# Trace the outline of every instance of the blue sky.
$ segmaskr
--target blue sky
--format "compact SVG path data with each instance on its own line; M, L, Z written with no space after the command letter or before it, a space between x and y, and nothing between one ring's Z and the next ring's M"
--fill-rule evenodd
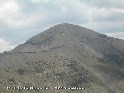
M118 38L123 39L124 39L124 0L0 0L0 52L2 52L6 50L9 50L13 48L19 44L24 42L28 39L37 34L43 31L51 26L53 26L59 23L70 23L82 26L93 30L97 32L101 33Z

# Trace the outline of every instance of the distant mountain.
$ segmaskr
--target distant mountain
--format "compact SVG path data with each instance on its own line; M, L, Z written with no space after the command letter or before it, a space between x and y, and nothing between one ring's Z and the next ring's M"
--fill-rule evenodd
M6 93L10 92L21 93L124 93L124 41L116 38L111 37L98 33L86 28L71 24L66 23L62 23L54 26L43 32L33 37L25 42L25 43L18 46L14 49L8 52L3 52L5 53L0 54L0 92ZM19 90L18 88L24 88Z

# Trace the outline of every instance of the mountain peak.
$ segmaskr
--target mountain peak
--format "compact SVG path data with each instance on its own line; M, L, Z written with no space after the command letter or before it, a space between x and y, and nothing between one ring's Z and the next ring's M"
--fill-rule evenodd
M57 26L66 26L73 25L75 24L67 23L59 23L61 24L57 24Z
M85 27L78 26L80 25L76 25L69 23L62 23L58 24L52 27L59 27L64 28L65 27L70 28L68 27L72 28L76 27L83 28ZM85 28L85 29L86 29L87 28Z
M92 40L98 38L100 34L93 31L89 29L76 25L68 23L60 23L62 24L58 24L52 27L51 27L48 29L35 36L28 40L22 45L20 46L22 47L19 46L12 51L16 51L15 50L17 51L30 52L28 51L32 52L37 51L38 53L39 49L37 48L38 49L34 49L38 46L47 46L51 47L56 46L60 46L60 45L62 46L69 45L70 42L70 45L75 44L77 44L77 42L80 47L79 43L88 43L89 41L87 40ZM35 45L36 46L33 46L31 45ZM25 49L24 47L25 45ZM30 47L32 46L32 48Z
M72 24L70 23L62 23L58 24L54 26L51 27L45 31L43 33L63 33L67 34L67 33L72 34L76 33L74 34L78 33L79 35L79 33L90 34L95 35L93 34L98 34L98 33L94 31L81 26ZM40 35L42 35L42 33L41 31Z
M6 52L0 55L0 90L4 90L3 88L6 86L10 87L17 86L24 86L37 88L41 87L48 87L52 89L46 91L46 93L82 93L86 92L91 93L124 93L124 69L123 71L124 65L124 41L118 39L112 38L102 34L97 33L89 29L79 26L67 23L63 23L54 26L43 32L33 37L25 42L25 43L18 46L9 53ZM45 92L45 91L34 89L36 90L26 90L29 92L33 93ZM83 88L83 90L75 90L74 88L76 87ZM62 86L64 88L55 90L54 86L58 88ZM71 86L74 89L73 91L70 90ZM14 90L14 92L21 93L17 91ZM13 92L13 90L10 89L10 92ZM65 86L68 89L64 89ZM23 90L20 91L23 92Z
M70 23L61 23L57 25L66 25L64 26L70 25L74 25Z
M119 40L114 38L108 37L107 36L96 32L86 28L80 26L67 23L62 23L57 25L56 25L43 32L42 32L39 34L26 41L24 44L20 45L13 50L13 52L40 52L47 51L45 52L54 51L52 50L56 51L56 49L58 49L62 51L62 49L67 48L64 50L69 49L67 50L79 51L77 52L84 51L80 53L86 54L85 53L92 58L99 60L106 61L106 60L110 62L110 61L115 64L117 64L122 67L123 67L124 59L123 57L124 53L124 47L121 46L124 45L124 41L123 40ZM115 60L118 59L119 59L119 61Z

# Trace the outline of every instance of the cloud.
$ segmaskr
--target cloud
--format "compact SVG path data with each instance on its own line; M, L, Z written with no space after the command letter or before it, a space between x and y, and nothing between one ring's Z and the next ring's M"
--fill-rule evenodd
M0 23L9 28L16 29L20 28L21 29L27 28L34 27L35 23L36 25L38 20L39 22L39 18L41 20L44 20L45 16L39 15L40 14L35 14L33 10L31 13L27 12L29 13L24 13L25 9L23 9L19 3L15 0L10 0L6 2L2 2L0 5L1 5L0 8L0 15L1 13L0 18ZM28 6L28 3L27 4Z
M124 8L123 4L124 6L124 1L122 0L81 0L79 1L83 1L89 4L90 5L99 7L99 8L103 7L110 8L114 8L112 7L117 8Z
M5 3L2 4L4 5L0 7L4 10L0 13L3 14L3 17L1 17L2 22L7 26L11 28L21 28L21 29L25 28L29 28L36 27L40 24L45 24L58 23L64 21L77 23L82 22L86 22L88 20L87 16L87 12L86 7L88 10L88 6L87 6L84 4L74 0L69 0L67 1L63 0L57 1L59 0L50 1L52 0L39 0L33 1L35 0L30 1L14 0L13 1ZM8 8L12 6L12 8Z
M0 53L5 52L3 51L8 51L14 48L16 45L12 45L8 42L3 39L0 38Z
M104 34L109 32L110 33L111 33L114 32L112 33L117 32L123 32L124 30L124 25L123 27L124 23L124 22L116 21L108 21L110 22L104 21L100 21L96 22L90 22L82 24L80 25L85 27L88 28L89 28L97 32Z
M11 25L10 20L11 20L15 18L17 13L18 13L19 9L18 5L12 0L13 1L4 2L0 4L0 12L1 16L0 17L0 21L4 23L2 24Z
M105 23L105 21L107 22L112 21L116 22L117 21L122 21L124 20L123 15L124 17L124 10L113 7L110 8L106 7L98 7L102 4L105 4L105 5L109 4L109 6L114 5L116 1L114 0L114 2L105 0L104 3L102 2L104 1L93 0L95 1L88 0L90 1L70 0L53 0L55 1L47 0L32 0L28 1L18 0L13 0L13 1L5 3L3 3L3 6L7 6L12 6L13 5L12 9L10 8L12 10L14 10L14 12L12 12L8 10L9 12L5 13L2 13L6 15L3 20L3 23L5 23L5 25L11 27L9 28L14 28L17 30L18 28L23 30L28 28L32 29L33 28L38 28L42 26L43 26L42 28L46 25L55 24L63 22L68 22L76 24L86 24L91 23L91 22L95 24L99 22L100 20L100 23L103 22ZM4 11L7 9L4 7ZM9 16L8 17L8 13L11 15ZM123 3L122 1L121 3ZM97 31L99 31L98 29Z
M124 32L115 32L113 33L106 33L106 35L120 39L123 39L124 41Z

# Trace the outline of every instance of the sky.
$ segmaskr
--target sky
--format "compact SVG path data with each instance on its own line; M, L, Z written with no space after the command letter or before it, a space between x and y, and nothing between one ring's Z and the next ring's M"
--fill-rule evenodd
M26 40L52 26L62 23L69 23L79 25L86 28L91 29L97 32L110 36L121 39L124 39L124 0L0 0L0 52L7 51L12 49L18 45L25 42Z

